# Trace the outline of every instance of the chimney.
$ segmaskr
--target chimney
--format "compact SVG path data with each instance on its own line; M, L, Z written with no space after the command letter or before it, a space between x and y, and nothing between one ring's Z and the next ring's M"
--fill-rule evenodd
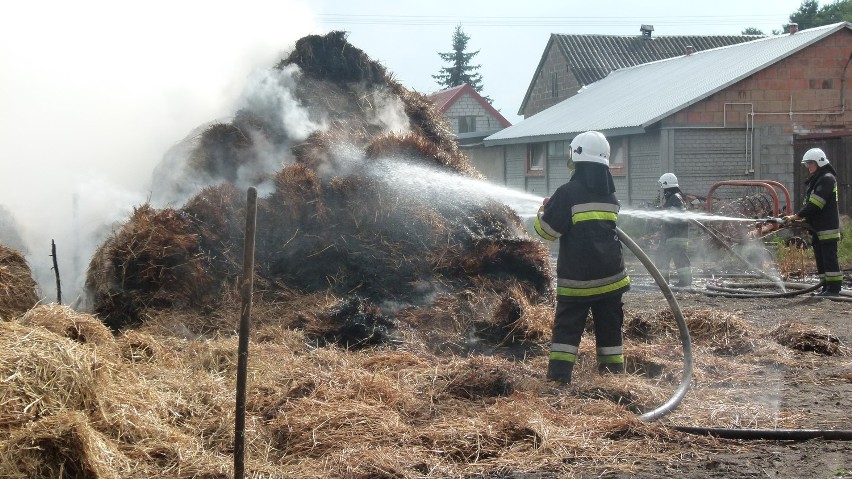
M653 25L649 25L643 24L640 27L640 31L643 37L647 39L650 39L651 35L651 33L654 29Z
M694 47L691 45L687 45L686 48L686 54L687 56L693 54L695 51Z
M789 29L789 34L794 34L798 32L798 24L796 23L792 23L788 25Z

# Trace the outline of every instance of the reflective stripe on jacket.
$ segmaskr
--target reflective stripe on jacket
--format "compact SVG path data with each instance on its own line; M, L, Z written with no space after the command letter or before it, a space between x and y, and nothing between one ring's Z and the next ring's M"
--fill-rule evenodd
M605 296L623 293L629 289L630 280L624 265L622 246L615 230L620 206L614 194L606 195L595 195L578 181L570 181L558 188L545 206L540 209L534 224L536 232L546 240L559 240L559 256L557 262L557 293L561 299L592 300Z
M813 174L806 182L807 188L803 202L803 206L797 214L814 228L815 235L819 241L840 241L840 229L838 203L839 196L836 177L826 167L822 167Z

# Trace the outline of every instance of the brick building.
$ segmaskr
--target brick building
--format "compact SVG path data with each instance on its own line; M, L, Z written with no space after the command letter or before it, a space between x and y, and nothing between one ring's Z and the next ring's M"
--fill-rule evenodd
M618 70L572 97L485 139L487 147L500 147L506 171L505 184L544 196L555 190L570 174L564 163L567 145L578 132L595 129L606 133L612 146L611 165L620 199L628 205L653 201L657 194L657 180L662 172L675 172L687 192L702 195L719 180L775 180L786 186L799 204L804 173L800 160L803 152L814 145L824 148L838 173L842 213L850 214L852 165L852 117L846 108L850 87L847 81L847 69L852 59L852 25L845 22L699 52L687 52L677 57Z
M695 35L683 36L653 36L653 25L641 25L639 35L628 36L620 35L579 35L551 34L517 114L527 118L574 95L583 87L605 78L611 71L654 61L680 56L690 47L696 52L750 41L762 37L745 35L736 36L726 35L704 36Z

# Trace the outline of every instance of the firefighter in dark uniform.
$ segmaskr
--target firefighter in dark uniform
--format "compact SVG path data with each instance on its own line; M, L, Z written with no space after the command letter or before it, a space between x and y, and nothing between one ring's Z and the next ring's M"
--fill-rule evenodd
M587 317L590 309L593 317L599 372L624 372L623 338L622 334L623 312L622 294L629 289L630 280L625 268L621 244L616 232L617 215L620 207L609 167L610 146L604 135L595 131L589 131L576 136L570 145L569 161L574 163L574 173L568 182L560 186L550 198L546 198L535 219L535 229L540 236L551 241L559 240L559 253L557 263L557 304L547 376L549 380L565 384L570 383Z
M838 244L840 240L840 225L838 203L837 173L830 164L823 150L813 147L803 155L802 163L807 167L810 174L805 183L806 189L803 206L797 213L784 217L785 224L790 225L794 221L805 221L812 229L812 244L818 273L823 281L823 289L816 296L839 296L843 278L838 259Z
M655 260L656 265L665 278L669 279L669 268L673 260L678 279L676 286L683 287L691 287L692 279L691 263L687 254L689 224L685 219L666 218L662 224L660 241ZM686 211L686 204L683 193L680 189L677 177L672 173L665 173L659 179L659 186L663 196L662 209L678 212Z

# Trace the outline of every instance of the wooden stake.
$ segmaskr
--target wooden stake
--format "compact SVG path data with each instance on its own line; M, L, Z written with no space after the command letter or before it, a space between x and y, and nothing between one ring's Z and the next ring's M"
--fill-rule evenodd
M242 277L240 282L241 304L241 314L239 332L238 361L236 388L236 405L234 455L234 479L244 479L245 424L246 388L250 324L254 271L254 257L257 202L257 190L253 187L249 187L247 195L247 209L245 233L244 257Z
M58 262L56 252L56 247L54 239L51 240L52 247L50 256L52 257L53 265L52 269L54 270L56 279L57 299L57 303L61 305L62 304L61 293L61 287L60 276L58 268Z

